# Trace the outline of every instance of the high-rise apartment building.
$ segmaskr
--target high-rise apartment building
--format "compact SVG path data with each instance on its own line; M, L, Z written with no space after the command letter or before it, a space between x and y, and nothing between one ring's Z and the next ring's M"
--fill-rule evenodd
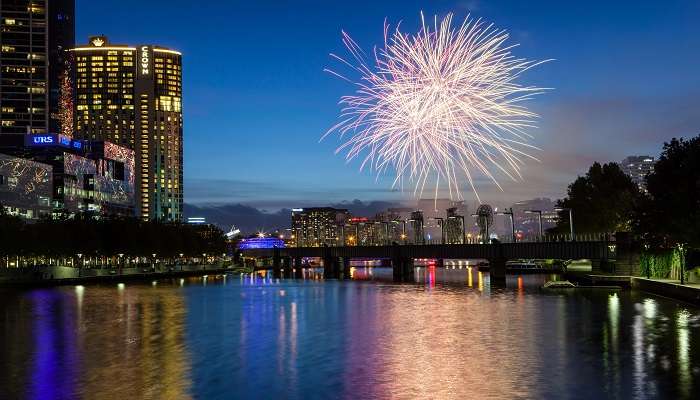
M59 126L61 81L60 76L64 73L66 66L66 51L74 45L74 0L1 0L0 8L0 133L46 133L52 130L56 132Z
M640 190L646 191L646 186L645 177L654 170L655 161L653 156L629 156L619 163L619 165L623 172L629 176L635 184L637 184Z
M442 223L444 224L443 231L444 237L443 241L447 244L464 244L465 236L465 216L460 213L460 209L457 207L451 207L446 210L446 217Z
M89 39L89 44L74 48L76 100L76 135L84 139L109 141L136 150L137 209L144 220L182 221L183 199L183 129L182 106L182 62L181 53L161 46L147 45L128 46L110 43L106 36L94 36Z
M292 209L291 220L291 227L294 238L294 244L298 247L316 247L325 245L332 246L342 244L344 237L344 227L346 222L349 218L349 212L345 209L338 209L327 207L319 207L315 208L298 208Z

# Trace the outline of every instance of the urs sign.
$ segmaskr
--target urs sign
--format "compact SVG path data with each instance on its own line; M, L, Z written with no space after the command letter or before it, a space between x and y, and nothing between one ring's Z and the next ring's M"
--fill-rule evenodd
M55 137L51 135L38 135L32 137L32 143L38 145L51 144L55 143Z

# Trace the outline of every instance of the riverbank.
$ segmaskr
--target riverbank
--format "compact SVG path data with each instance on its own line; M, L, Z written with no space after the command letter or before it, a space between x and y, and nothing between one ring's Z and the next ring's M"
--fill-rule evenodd
M105 268L101 269L83 269L68 267L52 266L0 269L0 287L35 286L51 286L109 282L140 281L146 281L158 279L205 275L239 271L238 267L212 264L206 265L178 265L155 268L149 267L116 269Z
M656 279L650 279L639 277L631 277L631 288L659 295L670 298L685 301L700 306L700 284L685 284L681 285L679 281Z
M694 304L700 306L700 284L694 283L686 283L681 285L679 281L664 279L657 279L620 275L593 274L578 272L568 272L564 277L579 284L595 286L617 286L634 289L661 296Z

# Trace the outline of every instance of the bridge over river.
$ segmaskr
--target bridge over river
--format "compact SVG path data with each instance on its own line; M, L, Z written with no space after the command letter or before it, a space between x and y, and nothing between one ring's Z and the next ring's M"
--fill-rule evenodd
M440 266L445 259L481 259L489 261L491 277L497 279L505 278L505 266L507 261L521 259L553 259L562 260L585 259L591 260L594 272L607 265L615 265L615 273L630 274L637 264L638 256L637 246L629 240L619 237L616 241L525 242L517 243L465 244L409 245L317 247L295 247L264 249L241 249L242 257L268 260L276 275L301 273L302 259L306 257L316 257L323 260L324 276L328 278L340 278L349 276L350 259L380 259L390 261L396 281L413 281L413 260L418 259L437 259Z

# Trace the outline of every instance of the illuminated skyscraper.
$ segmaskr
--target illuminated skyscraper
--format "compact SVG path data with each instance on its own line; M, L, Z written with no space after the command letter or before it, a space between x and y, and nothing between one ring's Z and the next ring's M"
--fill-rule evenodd
M0 133L37 133L58 132L59 128L61 77L65 72L67 50L74 46L74 0L1 0L0 5L0 42L1 46L0 59Z
M343 227L349 218L349 212L345 209L338 209L327 207L319 207L317 208L307 208L303 209L299 208L292 209L291 220L291 227L294 238L294 242L297 247L317 247L325 245L334 246L343 242Z
M629 176L634 183L638 186L641 191L646 191L646 182L645 180L646 176L654 170L655 160L653 156L629 156L619 163L619 165L623 172Z
M89 39L89 44L75 47L76 95L76 135L81 138L95 140L105 140L135 149L136 163L137 205L142 218L169 221L182 221L183 197L183 169L182 66L181 52L153 45L132 46L111 44L105 36L94 36Z

